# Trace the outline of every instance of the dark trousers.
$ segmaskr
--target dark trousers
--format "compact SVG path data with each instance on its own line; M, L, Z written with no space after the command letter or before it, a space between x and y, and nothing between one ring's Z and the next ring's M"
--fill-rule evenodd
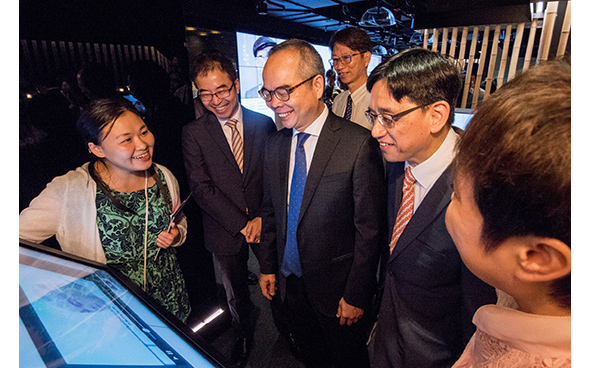
M222 281L226 294L229 311L232 317L232 325L242 336L250 338L254 332L254 326L255 324L253 312L254 306L250 298L250 293L247 282L248 272L248 263L249 251L248 244L244 243L239 253L229 256L214 254L214 258L218 265Z
M369 358L365 342L365 336L363 328L364 319L351 326L341 326L336 316L327 316L319 312L310 302L306 293L304 283L301 278L292 275L287 278L286 297L284 301L274 300L274 303L281 303L275 307L276 321L281 320L283 333L293 344L292 348L300 360L309 368L323 368L327 367L342 368L369 368Z

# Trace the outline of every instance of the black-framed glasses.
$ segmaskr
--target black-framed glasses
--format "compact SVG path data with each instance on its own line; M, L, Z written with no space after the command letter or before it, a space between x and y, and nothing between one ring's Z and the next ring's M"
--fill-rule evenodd
M272 91L267 90L266 88L262 88L258 93L266 102L271 102L273 94L279 101L287 101L290 99L290 95L294 90L300 86L316 77L319 74L317 74L299 83L294 86L287 88L283 87L279 87Z
M428 103L426 104L420 105L393 115L391 114L375 114L368 109L365 113L365 115L369 122L373 125L376 120L385 128L389 129L393 128L396 122L403 117L420 108L423 108L434 103Z
M235 82L232 82L231 87L226 89L219 90L218 92L212 93L203 93L199 92L199 97L201 98L202 102L206 103L210 102L213 98L213 96L215 96L219 99L221 99L226 98L230 96L230 92L235 86Z
M346 55L339 58L333 58L329 59L329 62L331 66L334 66L338 64L338 63L345 64L350 64L353 56L362 54L360 51L359 53L355 53L350 55Z

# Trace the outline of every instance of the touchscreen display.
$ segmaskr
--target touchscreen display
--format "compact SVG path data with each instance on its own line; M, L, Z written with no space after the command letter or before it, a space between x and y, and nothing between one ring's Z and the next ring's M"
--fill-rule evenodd
M154 367L167 366L190 367L216 367L179 336L114 278L107 271L25 248L20 246L19 259L19 358L21 367Z

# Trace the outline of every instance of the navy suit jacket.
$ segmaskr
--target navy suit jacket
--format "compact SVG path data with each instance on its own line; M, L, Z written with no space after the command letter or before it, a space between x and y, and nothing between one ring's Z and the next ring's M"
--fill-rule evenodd
M451 200L453 177L451 165L441 175L421 203L401 235L391 255L387 249L384 254L386 275L376 334L375 351L376 367L450 367L459 357L476 328L471 322L474 313L481 305L495 303L497 298L494 289L477 278L465 267L445 225L445 212ZM395 222L397 213L401 203L404 174L404 161L387 164L388 200L388 225L390 238Z
M385 218L385 185L382 162L377 143L367 129L338 117L330 112L320 134L308 173L300 213L297 236L303 279L310 302L321 312L328 316L335 316L341 298L351 305L366 309L376 290L376 275L379 256L379 246L384 234ZM263 231L261 237L259 262L262 274L276 274L282 298L285 298L285 277L279 272L284 254L287 224L287 199L292 129L282 129L270 137L267 148L264 171Z
M229 256L238 253L244 241L244 237L240 232L251 219L260 216L259 212L262 199L262 165L265 145L270 134L277 130L274 122L266 116L249 110L243 107L243 142L244 152L243 173L241 173L219 121L213 114L205 114L183 128L183 152L186 170L190 188L196 202L203 211L204 242L207 249L212 253Z

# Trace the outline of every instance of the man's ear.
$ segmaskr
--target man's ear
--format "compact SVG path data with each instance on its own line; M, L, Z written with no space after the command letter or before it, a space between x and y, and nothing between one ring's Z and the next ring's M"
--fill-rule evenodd
M238 78L236 78L235 82L234 82L236 90L236 92L239 96L240 94L240 83Z
M430 115L431 121L431 134L435 134L439 132L446 126L447 122L450 112L450 105L445 101L441 100L432 104L430 109L427 111Z
M365 68L367 69L368 66L371 60L371 53L372 52L368 51L362 54L363 56Z
M313 90L314 90L316 94L318 99L321 99L324 92L324 79L322 75L319 74L315 76L315 77L312 81L313 86Z
M527 236L518 251L518 268L515 276L522 281L531 282L541 282L552 281L567 275L571 272L571 248L559 239L531 236Z
M93 154L99 158L104 158L105 156L101 147L91 142L88 143L89 151L89 152Z

